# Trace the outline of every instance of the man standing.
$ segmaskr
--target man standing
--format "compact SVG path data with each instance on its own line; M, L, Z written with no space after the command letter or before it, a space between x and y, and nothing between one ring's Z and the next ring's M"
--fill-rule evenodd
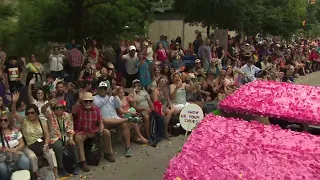
M79 93L79 99L77 103L73 108L72 111L75 116L74 122L75 136L75 141L79 152L80 168L85 172L91 171L90 170L86 162L84 148L84 141L88 139L102 136L103 140L104 150L104 158L110 162L114 162L115 160L112 150L111 145L111 138L110 131L104 128L104 125L102 121L101 111L97 106L93 105L93 98L92 93L89 92Z
M72 47L72 49L68 52L67 57L69 61L71 67L69 77L70 82L74 82L78 80L81 68L82 67L84 62L84 58L82 52L80 51L76 48L76 44L73 44Z
M138 69L136 63L137 65L138 58L135 46L130 46L129 48L129 52L126 54L122 56L122 60L125 62L126 72L126 87L129 88L131 87L131 83L134 79L138 79L139 78L138 73Z

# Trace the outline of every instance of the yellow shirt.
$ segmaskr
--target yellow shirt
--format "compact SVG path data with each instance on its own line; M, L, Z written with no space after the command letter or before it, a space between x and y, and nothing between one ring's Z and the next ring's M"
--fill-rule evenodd
M29 63L26 65L26 70L27 68L28 72L34 73L41 74L43 73L43 68L41 64L39 62L37 65L31 64L33 63Z
M38 139L43 137L44 135L43 131L39 122L37 125L33 124L30 120L26 119L25 119L23 124L22 131L28 146L32 144L38 140ZM42 125L46 125L47 124L46 121L42 120L41 121Z

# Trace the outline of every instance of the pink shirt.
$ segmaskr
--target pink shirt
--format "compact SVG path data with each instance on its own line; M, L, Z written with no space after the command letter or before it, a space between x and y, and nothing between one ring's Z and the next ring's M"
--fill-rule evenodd
M158 49L157 52L157 60L162 61L166 61L167 59L167 55L165 49Z

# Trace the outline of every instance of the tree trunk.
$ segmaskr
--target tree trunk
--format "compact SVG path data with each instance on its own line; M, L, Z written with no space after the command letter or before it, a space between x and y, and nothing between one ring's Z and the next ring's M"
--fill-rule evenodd
M208 25L207 28L207 37L209 38L210 37L210 33L211 25Z
M82 25L83 21L84 5L84 0L73 0L74 4L73 15L73 26L75 39L77 44L81 44L83 42L81 42L83 34L83 27Z

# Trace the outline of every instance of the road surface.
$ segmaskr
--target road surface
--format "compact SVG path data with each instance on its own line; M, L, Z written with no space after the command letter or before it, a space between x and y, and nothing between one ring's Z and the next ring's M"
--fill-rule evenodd
M77 179L85 179L83 178L89 179L93 178L96 180L160 180L163 178L163 174L169 161L179 150L183 145L187 138L183 136L171 138L171 141L163 141L158 144L158 148L154 148L149 146L141 145L132 143L132 147L133 157L129 158L124 158L124 147L120 144L114 144L113 148L115 152L116 159L116 163L110 163L103 159L101 159L99 167L91 167L91 171L88 173L82 173L80 178L80 175L68 178L68 180ZM309 75L299 78L295 83L303 84L307 84L316 86L320 86L320 72L316 72Z

